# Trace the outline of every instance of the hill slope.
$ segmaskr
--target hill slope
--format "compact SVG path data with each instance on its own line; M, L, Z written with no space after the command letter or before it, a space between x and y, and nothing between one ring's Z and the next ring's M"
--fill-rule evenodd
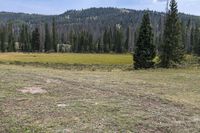
M41 36L44 36L44 23L51 23L53 18L55 18L57 24L58 38L61 40L65 40L64 42L69 41L69 36L71 31L79 32L83 30L90 32L93 36L94 40L101 38L102 40L102 35L105 29L109 27L113 28L116 24L120 24L122 26L124 33L125 37L126 30L129 26L131 32L130 33L130 42L131 42L130 46L134 46L134 37L137 30L140 24L144 11L139 11L130 9L108 8L89 8L91 9L79 10L70 10L62 14L58 15L44 15L34 14L16 13L4 12L0 12L0 24L3 25L7 23L8 21L12 21L15 25L15 33L19 36L19 27L23 22L29 25L30 29L32 29L36 26L40 27ZM160 12L149 11L153 28L155 35L155 40L159 39L160 34L163 32L165 14ZM180 13L180 17L183 27L186 29L189 23L191 28L195 25L200 25L200 17L198 16L184 14ZM43 39L40 41L44 42L44 37L40 37Z

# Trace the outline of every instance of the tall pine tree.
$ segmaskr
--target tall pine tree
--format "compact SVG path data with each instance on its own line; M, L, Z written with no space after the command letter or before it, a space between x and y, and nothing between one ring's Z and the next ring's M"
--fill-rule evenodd
M136 43L133 57L134 63L134 67L135 69L148 68L152 68L154 65L153 59L155 58L156 54L155 45L154 47L153 40L153 33L150 21L149 14L146 12L143 17L141 26L139 31L139 35Z
M6 51L11 52L15 52L16 51L15 46L15 44L13 32L13 26L12 22L9 22L8 27L8 50Z
M103 42L104 52L107 53L109 52L108 47L109 49L109 41L108 43L109 39L108 41L109 38L108 33L106 28L103 35Z
M56 53L57 50L57 40L56 27L55 18L53 18L52 27L52 42L53 48Z
M168 68L181 63L181 62L183 58L184 53L183 52L183 46L181 42L181 27L178 15L177 3L176 0L171 0L170 5L170 9L167 14L166 19L164 33L163 39L163 43L161 47L161 51L160 56L161 61L160 63L161 67Z
M45 43L44 44L45 52L47 52L53 49L51 43L50 34L48 25L46 22L45 27Z
M28 30L28 26L23 24L20 31L20 39L19 37L20 47L22 52L30 52L31 51L30 36Z
M196 26L195 30L193 32L193 39L192 37L193 41L193 51L194 55L200 56L200 31L198 26Z
M122 53L123 51L123 37L122 28L120 24L118 24L115 26L114 35L114 51L117 53Z
M124 50L127 52L129 48L129 43L130 37L129 33L130 35L130 28L128 26L126 33L126 42L125 40Z
M36 28L35 29L32 33L32 43L31 41L32 45L32 48L33 52L39 52L40 48L40 35L39 30L40 29Z
M0 35L1 37L1 41L0 39L1 43L1 52L5 52L6 51L6 47L5 43L6 35L5 28L2 28L2 30L0 34L2 35Z

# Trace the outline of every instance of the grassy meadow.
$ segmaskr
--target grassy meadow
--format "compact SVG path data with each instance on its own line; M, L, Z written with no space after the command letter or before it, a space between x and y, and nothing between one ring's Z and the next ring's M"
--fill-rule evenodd
M166 133L196 133L200 131L200 79L200 69L191 68L185 69L167 69L132 71L114 71L110 72L96 71L72 71L61 69L56 69L30 66L8 65L0 65L0 132L3 133L34 133L52 133L75 132L138 132L147 133L151 132ZM45 93L33 93L21 91L28 87L42 89Z
M3 64L27 65L36 66L41 66L46 67L73 70L71 69L78 70L106 70L110 71L114 69L128 70L132 69L132 65L133 63L131 54L86 54L66 53L50 53L48 54L42 53L2 53L0 55L0 63Z
M196 133L200 132L200 75L200 71L199 67L194 67L171 69L156 69L133 71L92 71L89 69L84 69L80 71L64 69L56 69L52 66L56 64L62 64L67 66L70 64L83 64L87 67L94 64L97 68L103 65L113 65L113 69L119 66L123 67L132 65L132 56L128 54L121 55L111 54L36 54L11 53L0 54L0 133L44 133L85 132L89 133L98 132L116 132L155 133ZM188 62L193 63L197 61L193 57L187 56ZM42 64L49 64L50 67L40 65L35 66L38 62Z
M64 54L58 53L52 53L48 54L42 53L32 53L28 54L20 53L3 53L5 54L0 54L0 61L3 62L11 62L37 63L42 63L47 64L45 63L54 64L96 64L115 65L123 65L132 64L132 55L130 54L83 54L65 53Z

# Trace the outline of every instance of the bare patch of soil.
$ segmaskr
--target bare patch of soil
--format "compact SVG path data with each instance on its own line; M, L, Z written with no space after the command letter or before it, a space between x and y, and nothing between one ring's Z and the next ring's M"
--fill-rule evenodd
M40 87L24 87L23 89L17 90L23 93L27 93L36 94L41 94L46 93L48 92Z
M64 104L59 104L56 106L61 107L66 107L68 105Z
M55 83L60 84L61 82L62 81L52 79L48 79L47 78L46 83L50 84L48 83Z

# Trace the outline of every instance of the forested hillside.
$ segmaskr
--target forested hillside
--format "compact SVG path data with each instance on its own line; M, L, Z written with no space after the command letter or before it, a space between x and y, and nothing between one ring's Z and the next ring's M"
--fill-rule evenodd
M1 44L1 51L22 51L26 52L31 51L60 51L64 52L68 51L77 52L109 52L113 51L118 53L127 52L127 51L132 52L134 47L135 41L138 35L138 31L144 11L138 11L129 9L107 8L89 8L91 9L79 10L71 10L59 15L50 15L52 16L33 14L15 13L1 12L0 16ZM199 35L200 17L196 16L183 14L178 14L181 20L182 30L182 41L185 48L186 52L190 53L194 51L198 52L197 40L199 40ZM150 20L153 27L154 37L154 43L159 51L160 45L162 41L163 29L164 29L165 13L161 13L157 12L149 11L150 16ZM36 44L38 46L32 46Z

